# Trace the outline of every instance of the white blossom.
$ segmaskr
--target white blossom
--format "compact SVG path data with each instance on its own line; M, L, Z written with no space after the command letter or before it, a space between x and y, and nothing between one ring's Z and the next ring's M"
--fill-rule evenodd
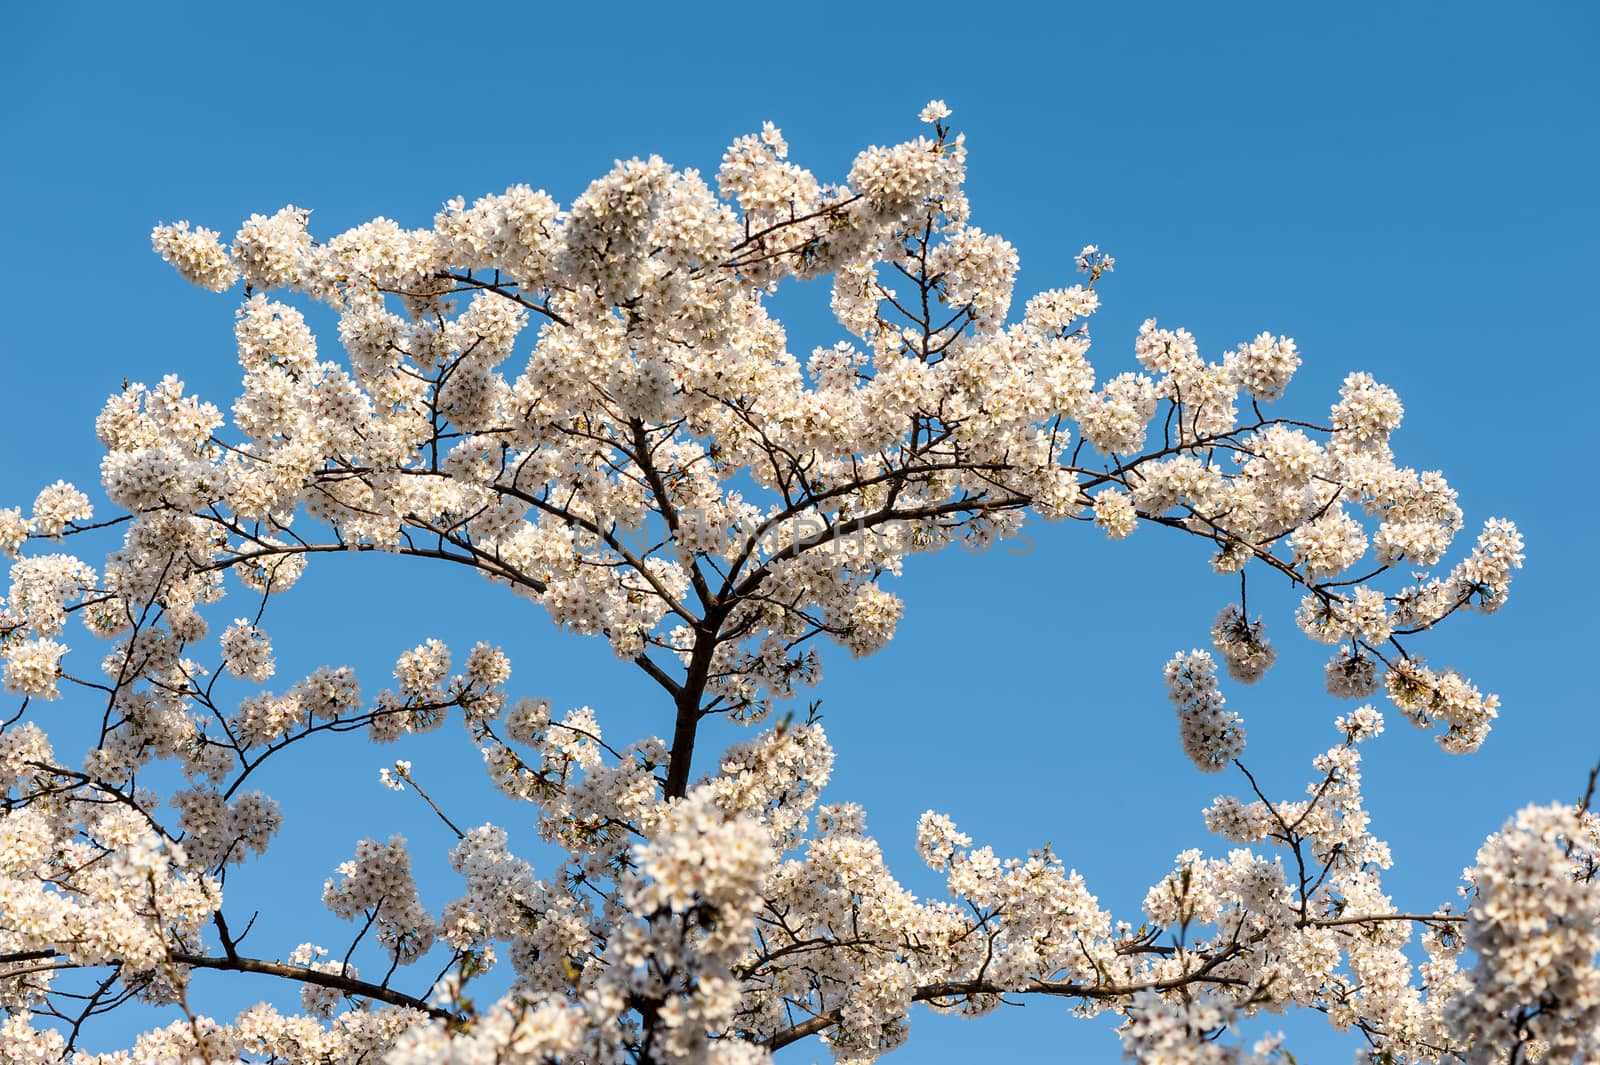
M1207 772L1219 771L1244 751L1245 735L1242 720L1236 713L1225 709L1225 701L1216 683L1214 662L1208 653L1198 650L1176 656L1168 662L1165 673L1170 699L1178 710L1181 740L1185 752L1196 766Z

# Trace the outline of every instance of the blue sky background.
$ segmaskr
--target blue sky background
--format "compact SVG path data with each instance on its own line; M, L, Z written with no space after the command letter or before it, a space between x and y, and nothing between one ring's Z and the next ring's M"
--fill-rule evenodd
M1480 841L1525 802L1575 798L1600 750L1593 679L1595 482L1591 401L1600 383L1592 325L1600 236L1595 202L1598 9L1578 3L1422 5L1141 4L813 6L254 5L7 4L0 44L0 314L7 416L0 426L0 505L25 504L52 479L97 482L93 416L124 377L152 382L173 371L225 409L236 392L231 300L188 287L148 249L152 224L184 218L231 234L244 215L292 203L315 209L313 231L326 236L377 215L425 225L443 200L529 182L568 202L617 158L653 153L711 173L729 139L777 121L798 161L839 180L860 148L917 135L920 105L942 96L969 139L974 223L1010 238L1022 256L1018 297L1072 281L1072 255L1093 241L1118 258L1094 332L1101 373L1131 369L1133 332L1145 316L1192 329L1210 358L1265 329L1295 336L1307 360L1282 406L1320 418L1348 370L1368 370L1399 390L1409 413L1395 445L1405 463L1444 470L1461 492L1470 536L1489 515L1519 521L1530 559L1501 615L1463 620L1416 647L1503 696L1502 718L1480 754L1451 758L1397 717L1367 752L1373 824L1398 857L1387 883L1398 905L1419 910L1450 900ZM1234 582L1209 575L1201 548L1146 529L1121 545L1077 526L1030 528L1031 553L916 557L897 586L908 615L887 651L859 663L832 647L817 695L840 758L828 798L862 802L895 867L919 892L938 888L912 852L915 817L931 805L1004 855L1051 843L1115 912L1136 922L1143 892L1185 847L1227 848L1206 835L1198 811L1240 778L1201 776L1181 755L1159 668L1175 650L1202 645ZM279 648L279 688L321 663L356 665L376 693L399 651L435 634L460 650L492 638L513 655L513 690L596 707L613 737L669 730L669 708L601 643L557 635L541 612L476 580L390 559L316 559L304 583L266 616ZM458 889L439 856L449 840L414 799L379 789L377 768L405 756L458 822L499 821L527 840L526 812L487 799L471 745L456 725L391 749L341 737L299 771L267 775L289 822L268 863L227 885L231 920L264 909L249 950L275 956L310 938L334 948L347 933L318 903L321 882L362 836L408 830L435 908ZM1266 682L1227 693L1250 727L1248 761L1275 795L1298 793L1341 708L1320 692L1322 653L1292 628L1292 598L1260 582L1251 592L1283 654ZM1065 1003L1038 1002L970 1023L915 1013L911 1045L891 1061L1116 1061L1107 1024L1074 1021ZM1356 1043L1313 1018L1284 1022L1301 1061L1347 1060ZM196 1004L224 1016L280 988L231 977L197 978ZM799 289L790 340L799 351L837 338L819 314L827 294ZM96 710L64 699L41 720L65 738ZM786 1063L823 1056L813 1042L781 1054ZM90 1047L113 1045L127 1030L109 1022Z

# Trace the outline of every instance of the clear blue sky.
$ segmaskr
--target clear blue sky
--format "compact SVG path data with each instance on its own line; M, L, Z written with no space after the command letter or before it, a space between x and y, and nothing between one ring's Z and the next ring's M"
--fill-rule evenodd
M184 217L230 234L243 216L292 203L313 209L322 235L377 215L423 225L443 200L530 182L567 202L616 158L651 153L710 172L730 138L777 121L800 161L839 179L860 147L917 135L916 110L942 96L969 139L975 223L1010 238L1022 255L1019 296L1071 281L1073 253L1093 241L1117 257L1096 330L1099 369L1130 369L1132 334L1145 316L1191 329L1211 357L1264 329L1295 336L1307 360L1285 403L1320 416L1347 370L1369 370L1400 391L1409 412L1396 449L1418 468L1443 468L1461 492L1471 530L1491 515L1519 521L1530 559L1500 616L1465 620L1420 649L1504 696L1502 717L1481 754L1452 759L1397 718L1367 753L1374 824L1399 859L1387 882L1398 904L1419 909L1448 901L1482 838L1525 802L1575 798L1600 747L1591 665L1597 641L1592 576L1597 519L1591 400L1600 385L1592 327L1600 243L1595 191L1600 10L1588 4L1178 4L716 6L346 4L7 4L1 51L0 361L10 402L0 430L0 505L23 504L55 477L96 482L95 412L120 382L177 372L225 408L234 396L231 301L188 287L148 250L151 225ZM1207 573L1200 550L1144 531L1122 545L1078 527L1034 529L1031 554L915 558L899 586L908 615L889 650L859 663L832 649L818 695L840 758L829 798L862 802L895 867L919 891L935 889L911 850L915 817L931 805L1007 855L1050 841L1115 911L1135 921L1143 891L1184 847L1227 848L1205 834L1198 810L1238 778L1200 776L1181 756L1159 669L1174 650L1199 645L1233 585ZM542 613L476 582L369 558L324 562L266 619L280 646L280 683L324 662L356 664L376 692L400 650L427 636L499 640L513 656L515 690L597 707L616 736L669 729L666 708L601 645L554 635ZM289 822L263 880L229 880L230 912L271 904L252 943L259 954L345 933L317 901L321 883L357 840L420 822L419 806L377 788L377 767L408 756L461 821L518 816L482 800L470 744L454 725L396 750L345 739L305 776L275 776ZM1319 689L1321 654L1293 631L1285 597L1260 597L1283 656L1267 682L1229 694L1250 728L1249 761L1279 795L1298 790L1338 708ZM1116 1061L1116 1040L1046 1001L970 1023L914 1014L912 1045L890 1061ZM1301 1061L1347 1060L1355 1044L1314 1019L1288 1025ZM196 983L203 1006L224 1015L274 988L228 993L225 978ZM457 887L434 858L423 883L436 907ZM91 709L66 701L49 708L64 735ZM432 824L410 829L423 859L447 842ZM434 621L400 609L419 588L432 599ZM801 1063L821 1054L814 1043L780 1056Z

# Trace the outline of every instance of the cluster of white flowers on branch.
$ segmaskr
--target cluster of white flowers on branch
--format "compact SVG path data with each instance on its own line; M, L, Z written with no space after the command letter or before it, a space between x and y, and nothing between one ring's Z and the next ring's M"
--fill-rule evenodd
M1115 919L1051 850L1003 859L931 811L917 827L920 853L947 880L948 898L920 901L892 876L858 806L819 803L834 757L819 722L785 715L715 759L696 749L703 720L717 714L754 726L820 676L819 636L866 656L891 640L904 605L884 584L912 553L1006 539L1030 516L1095 524L1115 539L1158 527L1205 540L1241 589L1211 630L1232 679L1255 681L1276 655L1243 595L1252 574L1300 589L1299 627L1332 646L1328 690L1358 700L1379 691L1454 752L1481 744L1499 705L1456 672L1427 667L1406 644L1456 613L1500 608L1523 546L1510 522L1491 520L1468 558L1434 578L1464 517L1444 477L1399 465L1389 443L1403 412L1396 394L1366 374L1350 374L1324 423L1268 414L1302 360L1294 341L1265 332L1209 362L1191 333L1146 322L1133 347L1139 369L1096 377L1087 326L1114 260L1091 245L1078 258L1084 282L1034 295L1012 321L1015 250L972 224L962 185L967 150L937 100L922 113L933 135L861 152L841 184L797 166L772 125L731 145L713 182L654 158L619 163L566 208L527 186L446 207L421 231L381 219L323 239L299 207L251 217L230 244L186 223L156 228L155 249L193 283L219 292L244 282L236 332L243 387L228 416L172 378L124 387L99 416L103 488L118 514L96 523L87 495L59 481L0 519L0 546L15 560L0 616L4 685L21 706L0 728L0 994L7 1054L45 1061L70 1052L87 1020L132 995L182 1012L122 1055L81 1055L81 1065L180 1060L755 1063L813 1036L840 1062L870 1061L906 1040L913 1004L977 1015L1022 994L1066 998L1081 1015L1116 1013L1130 1058L1178 1062L1276 1060L1271 1039L1250 1052L1216 1036L1243 1016L1306 1006L1364 1034L1377 1060L1580 1060L1594 1050L1593 817L1578 809L1525 813L1481 857L1471 914L1396 908L1380 885L1391 859L1361 804L1358 745L1383 731L1371 704L1338 719L1342 741L1317 758L1305 799L1272 801L1243 767L1245 734L1206 651L1179 655L1168 667L1184 748L1203 770L1240 769L1252 794L1216 800L1206 823L1237 846L1220 859L1187 850L1148 895L1138 921ZM270 797L244 788L263 764L332 734L364 729L378 743L436 728L455 715L482 753L487 777L564 857L541 876L496 824L460 829L399 760L382 782L418 794L460 839L447 861L465 888L436 915L421 901L405 839L361 840L322 891L327 907L360 928L343 953L307 942L282 961L246 955L224 912L223 887L285 827ZM663 691L662 735L613 746L594 711L510 695L511 662L493 645L473 647L460 671L437 639L399 654L392 688L367 696L349 667L326 667L274 690L235 690L277 675L268 609L324 553L378 551L463 566L541 605L565 629L600 636ZM258 1005L225 1022L191 1012L186 988L200 971L266 974L302 986L303 1016ZM845 341L797 357L765 300L781 284L827 277ZM79 764L59 760L36 721L44 701L67 697L103 703L103 724ZM295 297L332 308L344 358L325 359ZM62 638L71 615L108 647L96 672ZM59 551L58 540L121 534L100 566ZM160 761L182 772L172 820L148 782ZM390 964L380 979L351 962L369 930ZM469 992L504 961L510 986L487 1005ZM252 605L210 640L228 594ZM97 974L87 997L57 983L78 969ZM395 976L425 958L438 976ZM1416 927L1427 962L1406 953Z

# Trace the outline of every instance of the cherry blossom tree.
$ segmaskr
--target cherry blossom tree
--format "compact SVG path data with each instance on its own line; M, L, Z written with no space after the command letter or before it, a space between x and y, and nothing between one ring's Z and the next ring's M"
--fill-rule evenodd
M1014 248L970 222L963 143L938 100L923 110L926 136L861 152L841 183L799 167L772 125L730 146L713 181L653 158L620 163L565 208L528 186L445 206L423 231L380 218L329 238L296 206L248 219L231 242L184 222L155 228L154 250L201 288L241 292L236 331L243 386L228 415L174 378L125 385L97 419L108 515L64 481L0 516L0 545L13 560L0 620L8 709L0 733L0 1057L7 1061L154 1062L757 1062L802 1041L841 1062L868 1062L904 1043L914 1005L975 1016L1026 997L1062 999L1063 1015L1114 1014L1130 1061L1291 1061L1276 1038L1249 1045L1231 1027L1249 1016L1304 1008L1365 1035L1373 1061L1579 1062L1600 1052L1598 825L1587 804L1525 808L1483 846L1464 892L1469 905L1400 910L1383 890L1389 850L1371 831L1361 792L1361 746L1385 730L1378 700L1458 754L1484 743L1499 701L1416 650L1447 619L1499 609L1524 555L1515 526L1496 518L1448 562L1464 516L1445 477L1401 465L1390 447L1401 399L1367 373L1351 373L1327 410L1279 407L1302 357L1290 338L1263 333L1210 362L1189 332L1146 321L1133 342L1137 367L1096 373L1087 326L1113 258L1085 247L1079 283L1040 293L1013 315ZM891 640L903 607L889 587L909 554L1007 539L1031 517L1122 540L1135 532L1201 538L1241 594L1211 625L1212 649L1178 650L1165 669L1182 747L1199 772L1226 772L1238 790L1204 812L1221 846L1184 852L1135 913L1112 914L1050 848L1006 858L931 810L916 825L917 848L948 894L922 901L895 880L856 805L823 802L833 755L820 721L796 709L829 641L865 657ZM428 642L399 652L391 682L335 666L288 678L276 671L269 609L328 554L373 552L461 566L541 606L561 628L598 637L660 690L658 735L618 741L593 709L564 710L515 687L501 649ZM382 778L427 800L459 840L448 855L412 855L404 838L352 840L350 861L305 873L353 938L266 958L250 953L226 895L278 835L282 819L256 772L343 731L381 744L452 720L482 752L486 784L519 803L560 860L536 867L496 824L456 825L402 760ZM1292 624L1331 650L1325 686L1350 701L1296 796L1267 796L1246 767L1245 727L1223 688L1258 680L1276 653L1245 595L1250 579L1293 585L1304 596ZM842 342L795 354L768 297L798 280L826 280ZM301 1013L258 1004L221 1018L191 1008L191 982L263 974L299 988ZM91 1017L134 1000L169 1013L122 1055L77 1051ZM85 705L101 722L87 750L58 750L47 733L58 700ZM412 865L449 863L458 895L437 913L421 902ZM326 358L305 317L314 303L337 315L339 358ZM701 732L713 716L749 726L744 742L710 751ZM350 960L366 936L387 963L378 973Z

